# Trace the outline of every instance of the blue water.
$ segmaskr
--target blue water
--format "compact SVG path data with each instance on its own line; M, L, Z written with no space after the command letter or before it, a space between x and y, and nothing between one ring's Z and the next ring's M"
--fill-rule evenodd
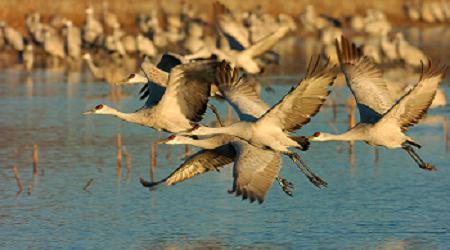
M313 143L310 150L303 154L304 158L317 173L329 182L329 186L321 190L311 185L288 160L284 159L281 175L295 183L294 198L286 196L277 185L273 185L262 205L251 204L226 193L232 184L231 166L218 173L208 173L171 187L161 187L154 191L143 188L138 181L140 176L149 179L149 149L152 141L167 136L146 128L116 120L110 117L86 117L81 113L102 102L130 112L142 105L137 99L138 86L123 88L124 100L113 104L107 95L109 88L107 84L94 82L85 74L72 76L69 81L65 75L57 72L37 71L28 76L18 71L10 70L0 72L0 249L58 249L63 248L86 249L151 249L236 248L277 249L310 248L333 249L447 249L450 241L450 155L446 149L441 124L419 125L407 132L424 146L418 154L438 167L438 172L429 172L419 169L403 150L380 150L379 161L375 162L374 149L363 143L356 143L353 165L346 143ZM337 122L332 121L332 109L326 108L299 132L308 136L316 131L343 131L348 127L346 107L338 106ZM156 178L163 178L181 163L184 147L157 146ZM124 159L122 176L116 177L115 138L117 133L121 134L123 143L132 159L132 172L127 176ZM274 85L275 93L262 92L264 99L273 105L291 87L286 85ZM32 144L39 145L39 176L32 177ZM19 169L25 190L19 195L11 167L15 163ZM449 106L430 111L430 115L441 121L449 118ZM94 181L87 193L82 189L91 177ZM225 115L224 103L215 102ZM344 97L348 91L339 90ZM31 184L31 195L26 193ZM209 112L206 118L213 120Z

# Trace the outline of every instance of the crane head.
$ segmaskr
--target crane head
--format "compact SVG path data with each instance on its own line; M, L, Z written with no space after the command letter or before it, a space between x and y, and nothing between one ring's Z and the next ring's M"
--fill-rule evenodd
M327 134L328 136L328 134L320 132L315 132L312 136L308 137L308 140L311 141L323 141L326 136Z
M192 138L187 136L177 135L172 135L164 139L159 140L154 143L159 144L173 144L171 145L178 144L189 144L188 142L194 139Z
M115 109L112 108L108 106L103 104L99 104L93 108L83 113L84 115L99 114L113 114L115 110Z

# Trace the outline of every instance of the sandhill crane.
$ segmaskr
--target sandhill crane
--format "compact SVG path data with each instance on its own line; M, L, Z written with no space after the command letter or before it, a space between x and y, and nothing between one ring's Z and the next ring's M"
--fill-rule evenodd
M220 136L215 136L209 139L195 140L189 137L173 135L163 141L167 144L180 144L199 145L210 149L204 149L188 158L182 165L165 178L156 182L147 182L141 179L141 183L147 187L153 187L164 182L168 186L170 186L198 175L210 171L219 171L220 168L234 161L233 172L234 179L232 189L227 192L234 193L238 196L242 195L243 200L248 198L251 202L256 200L260 203L264 202L265 195L271 187L274 180L276 180L282 188L285 193L292 196L291 186L293 185L285 179L278 176L281 166L281 159L280 154L270 150L257 148L244 141L235 138L228 141L218 143L214 142L210 143L211 139L224 138Z
M71 59L76 60L80 59L81 53L81 33L79 29L73 25L71 21L66 21L65 24L66 29L65 34L65 35L67 54Z
M56 66L58 62L58 59L64 59L65 55L64 48L64 44L63 42L57 34L52 30L47 29L45 32L44 39L44 48L45 52L51 56L52 60L52 66Z
M155 46L151 40L141 34L138 34L136 39L137 49L138 53L143 56L154 57L158 52Z
M94 11L92 7L88 7L85 12L86 14L86 20L83 29L82 37L85 42L90 45L94 45L100 40L103 35L103 27L100 22L96 19L94 15Z
M408 127L414 125L424 116L434 97L437 89L443 77L447 67L443 66L432 67L431 62L425 70L422 70L422 75L419 81L410 91L405 94L395 103L390 96L386 84L380 72L371 62L367 57L363 57L354 44L350 44L347 39L342 38L341 45L336 41L336 45L339 57L341 68L347 80L347 84L351 90L357 101L360 114L360 122L345 133L335 135L321 132L317 132L309 138L312 141L364 141L370 145L375 146L383 146L389 149L402 148L408 152L408 153L421 168L427 170L433 170L434 168L431 164L425 163L415 152L412 146L420 148L421 146L410 137L404 134Z
M232 14L224 5L216 2L214 6L217 13L218 11L217 20L219 33L222 38L226 38L226 45L222 48L217 48L214 46L210 47L211 52L217 56L221 60L225 60L230 62L235 66L243 68L247 72L251 74L256 74L261 72L261 68L255 59L267 52L273 47L290 31L296 29L295 24L289 19L282 23L277 30L258 41L253 45L250 43L249 32Z
M210 93L210 83L214 81L215 77L216 62L208 61L202 61L186 64L181 64L172 69L167 87L163 95L155 100L153 94L149 96L145 105L140 109L133 113L124 113L103 104L98 105L94 108L83 114L95 114L115 116L125 121L142 125L160 131L172 132L172 133L185 131L193 128L193 123L201 120L203 114L206 110L208 98Z
M24 48L24 40L22 34L13 28L9 26L3 22L0 22L0 28L3 32L6 43L13 49L18 52L23 52Z
M264 199L265 193L270 189L272 182L276 179L286 194L293 195L289 188L293 186L283 178L277 176L281 166L281 154L268 149L262 149L254 146L234 136L220 134L201 139L188 137L180 135L173 135L157 142L174 145L185 144L196 146L203 149L191 157L177 169L167 177L157 182L150 182L140 181L144 186L151 187L163 183L169 186L193 177L211 170L215 170L229 163L234 162L234 180L232 192L236 192L236 195L242 195L245 200L248 197L252 201L257 200L261 203ZM259 97L258 90L259 83L249 76L244 76L237 80L237 71L231 71L231 67L226 67L229 65L222 64L218 74L217 80L225 98L234 104L233 107L238 114L241 120L256 120L269 110L269 106ZM307 178L314 178L312 175Z
M289 136L289 133L302 127L310 121L313 116L317 113L325 101L330 92L329 88L333 83L336 77L336 67L328 64L319 67L320 58L315 61L311 60L304 79L294 88L278 103L257 119L247 118L243 117L239 122L235 123L230 126L213 128L198 125L188 132L181 133L185 135L198 135L196 136L223 134L232 135L244 140L257 147L271 150L288 155L301 169L304 164L300 162L297 154L289 150L290 147L306 150L309 143L303 137ZM243 99L237 95L234 99L227 99L232 106ZM309 178L314 184L319 186L325 184L318 178ZM257 108L244 105L240 110L241 112L247 109ZM237 80L236 74L233 74L233 82ZM306 165L304 171L309 171ZM219 82L227 82L223 80Z
M255 58L262 55L268 51L278 43L292 28L288 26L281 27L275 32L254 44L247 48L241 51L237 50L222 50L217 48L213 48L213 53L216 54L219 59L229 61L235 66L243 68L247 72L251 74L256 74L260 73L262 69L258 64Z
M84 61L86 62L90 71L94 77L94 78L99 80L103 80L110 84L116 83L122 80L126 77L127 73L124 68L120 65L116 63L112 62L105 62L102 64L96 65L93 60L90 54L86 52L83 56Z
M412 66L416 66L416 67L421 65L420 61L424 62L428 60L427 56L418 48L410 44L405 39L402 33L398 32L395 36L395 42L397 50L397 52L401 59L407 64Z
M25 46L25 49L23 55L24 66L27 71L29 71L33 68L34 60L33 45L29 42L27 42Z

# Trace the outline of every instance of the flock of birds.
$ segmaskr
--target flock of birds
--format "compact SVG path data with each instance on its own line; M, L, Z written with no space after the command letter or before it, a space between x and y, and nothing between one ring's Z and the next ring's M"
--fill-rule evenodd
M303 173L311 183L318 187L325 187L328 183L310 169L295 150L308 150L310 141L363 141L372 146L382 146L389 149L402 148L410 155L420 168L427 170L435 170L433 166L421 159L414 149L422 146L404 133L411 126L415 124L423 117L430 106L447 69L445 65L432 65L430 61L422 67L421 78L412 88L397 99L392 97L380 71L369 57L363 55L361 49L343 37L335 41L340 70L345 76L347 84L356 99L360 114L360 123L343 133L335 135L323 132L317 132L308 137L291 135L309 122L318 112L330 93L339 71L337 66L318 57L312 59L302 80L274 106L270 107L259 97L259 82L250 75L239 75L238 65L222 60L212 59L191 61L183 63L172 55L165 55L159 64L170 65L171 71L162 74L160 84L149 80L144 95L148 97L146 104L135 113L123 113L103 104L98 105L84 114L112 115L126 121L175 134L157 143L192 145L203 149L190 157L170 175L160 181L150 182L141 179L141 183L147 187L153 187L162 183L172 185L208 171L218 171L222 167L233 162L233 184L230 192L249 200L263 202L265 195L275 180L279 183L285 193L292 196L292 183L279 175L281 164L281 155L287 155ZM200 124L202 117L208 106L208 99L212 96L224 99L233 107L239 117L239 121L228 126L210 127ZM155 88L162 88L162 91L151 91ZM223 124L218 114L219 124Z
M327 182L309 168L296 150L307 151L311 142L336 141L363 141L372 146L382 146L389 149L403 148L422 170L435 170L433 166L422 159L414 150L422 146L405 133L409 127L417 123L443 92L439 88L448 67L442 64L432 65L425 53L407 41L401 32L392 33L392 26L381 11L369 9L366 16L353 16L347 21L316 13L313 6L308 6L298 18L305 32L317 35L321 56L311 56L304 78L272 108L260 98L260 84L255 75L263 72L266 65L277 63L279 55L271 49L291 32L297 29L297 21L292 16L281 14L275 17L260 10L233 12L219 2L214 2L214 32L192 6L184 5L180 15L166 15L165 26L156 12L151 15L139 15L136 20L139 33L135 35L128 34L121 26L116 15L104 6L101 22L90 7L86 9L86 21L80 29L64 18L56 18L45 24L38 13L29 14L25 22L28 34L24 35L4 23L0 23L0 49L6 48L17 52L26 69L32 69L37 48L42 49L54 64L65 62L76 65L83 58L94 77L112 84L144 84L139 95L146 103L135 112L125 113L101 103L83 114L107 115L116 117L125 121L174 134L156 143L191 145L202 149L187 159L167 177L155 182L140 179L143 186L152 188L160 184L173 185L209 171L216 171L233 162L233 183L230 192L249 200L262 202L275 180L286 194L292 195L293 184L279 175L283 155L287 156L312 184L320 188L327 186ZM360 115L360 122L346 132L334 134L319 131L310 136L297 136L292 134L307 124L320 111L340 73L345 76L346 83L355 98ZM414 72L421 68L420 78L414 85L400 84L401 88L394 91L392 82L399 81L382 74L379 64L398 63ZM238 115L239 121L225 127L216 108L208 102L212 98L226 100ZM207 126L201 123L208 106L216 116L218 127ZM119 71L128 58L142 58L138 73L134 65ZM93 60L105 56L100 63ZM349 33L353 42L347 39Z

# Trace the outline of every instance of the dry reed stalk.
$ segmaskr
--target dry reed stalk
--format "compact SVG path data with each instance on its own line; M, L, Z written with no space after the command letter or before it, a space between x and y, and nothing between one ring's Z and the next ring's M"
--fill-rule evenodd
M21 180L19 171L16 165L13 165L12 170L14 174L16 181L16 182L18 189L17 195L21 193L23 191L23 187L22 182Z
M190 149L189 145L185 145L185 150L184 157L187 158L190 156Z
M119 132L116 136L116 140L117 158L116 175L119 176L123 175L122 174L122 153L121 155L122 141L121 135Z
M83 188L83 191L88 192L90 192L90 190L89 190L92 185L93 187L94 181L94 179L92 178L90 179L89 179Z
M124 153L126 164L127 174L128 176L131 172L132 167L131 162L131 157L128 153L128 152L125 147L124 145L123 151L124 149Z
M150 177L151 181L154 181L154 170L156 166L157 162L156 161L156 144L154 143L152 143L150 147Z
M355 98L352 97L349 101L348 103L349 111L349 117L348 121L349 129L353 128L355 125L355 113L356 103ZM354 142L349 142L349 151L352 155L353 154L353 150Z
M449 151L450 142L449 131L449 121L447 117L444 121L443 126L444 139L446 150L447 151Z
M27 194L30 196L32 193L32 186L33 185L29 184L27 190Z
M38 146L39 145L35 144L33 146L32 161L33 159L33 176L37 176L38 174L38 165L39 157L38 150Z

